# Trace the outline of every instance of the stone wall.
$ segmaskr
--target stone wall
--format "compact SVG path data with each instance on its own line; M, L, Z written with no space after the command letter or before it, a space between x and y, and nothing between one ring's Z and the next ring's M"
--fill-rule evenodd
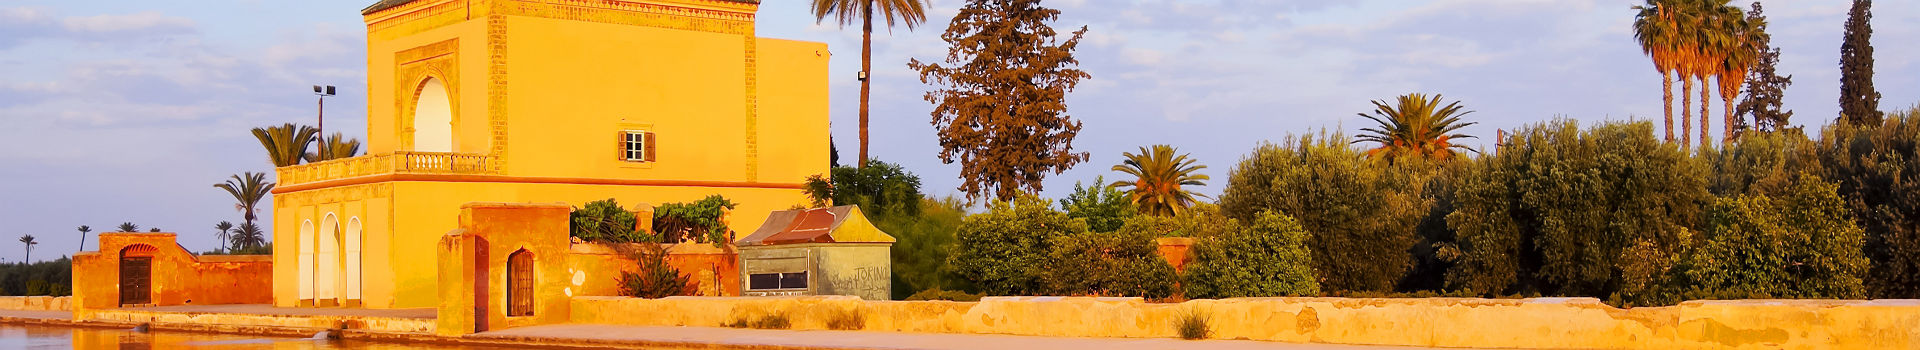
M1567 349L1752 349L1863 348L1914 349L1920 344L1920 300L1831 301L1823 300L1790 300L1694 301L1671 307L1617 309L1590 298L1481 299L1453 298L1399 299L1301 298L1257 298L1191 301L1175 304L1146 303L1137 298L995 297L978 302L918 301L865 301L851 297L786 297L740 298L679 297L651 300L615 297L573 297L571 322L655 326L714 326L776 314L787 315L795 329L826 329L827 320L851 315L864 320L866 331L996 334L1077 337L1175 337L1174 322L1185 312L1206 315L1214 339L1243 339L1305 343L1462 347Z
M621 296L618 280L622 272L637 272L638 267L632 255L640 249L636 244L573 243L569 257L569 296ZM690 281L697 285L696 293L703 296L740 296L740 284L737 254L730 247L724 248L702 243L682 243L669 245L667 261L668 265L688 276Z
M271 257L264 255L194 255L177 244L173 233L103 233L98 236L100 251L79 252L73 258L73 308L77 311L120 307L120 264L122 255L135 251L150 258L149 302L153 305L226 304L263 304L272 302Z
M33 296L0 296L0 310L33 311L67 311L71 310L71 297Z

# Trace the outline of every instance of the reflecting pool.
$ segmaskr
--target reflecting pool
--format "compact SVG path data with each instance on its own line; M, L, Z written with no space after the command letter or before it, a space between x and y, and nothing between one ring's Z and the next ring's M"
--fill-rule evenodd
M0 349L168 349L191 348L218 349L453 349L511 349L500 347L381 343L350 340L325 340L181 332L165 332L137 333L126 329L78 328L40 326L0 325Z

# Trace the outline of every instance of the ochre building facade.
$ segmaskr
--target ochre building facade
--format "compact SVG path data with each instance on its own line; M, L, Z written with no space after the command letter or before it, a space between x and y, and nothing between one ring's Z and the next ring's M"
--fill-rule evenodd
M757 1L681 0L389 0L363 12L368 31L368 99L367 156L277 168L279 185L273 195L272 301L277 306L396 308L436 307L440 295L436 244L458 225L463 204L477 202L581 204L614 197L624 204L684 202L719 194L739 204L728 219L737 232L750 232L771 212L808 203L800 188L806 177L828 172L827 48L824 44L763 38L755 35Z

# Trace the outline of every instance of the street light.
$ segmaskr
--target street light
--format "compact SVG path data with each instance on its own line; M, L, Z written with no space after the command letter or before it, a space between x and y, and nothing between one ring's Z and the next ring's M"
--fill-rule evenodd
M313 90L314 94L319 96L318 125L316 129L318 137L324 140L324 98L330 96L334 96L336 91L335 86L329 85L314 85Z

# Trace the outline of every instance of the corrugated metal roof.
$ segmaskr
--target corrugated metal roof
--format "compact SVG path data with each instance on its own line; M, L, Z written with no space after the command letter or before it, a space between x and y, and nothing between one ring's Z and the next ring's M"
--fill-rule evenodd
M856 206L841 206L837 207L780 211L772 212L766 221L752 234L736 242L738 246L812 243L891 243L896 239L882 232L869 221Z
M403 5L418 0L382 0L362 10L362 15L368 15L375 12ZM759 4L760 0L714 0L717 1L734 2L738 3Z

